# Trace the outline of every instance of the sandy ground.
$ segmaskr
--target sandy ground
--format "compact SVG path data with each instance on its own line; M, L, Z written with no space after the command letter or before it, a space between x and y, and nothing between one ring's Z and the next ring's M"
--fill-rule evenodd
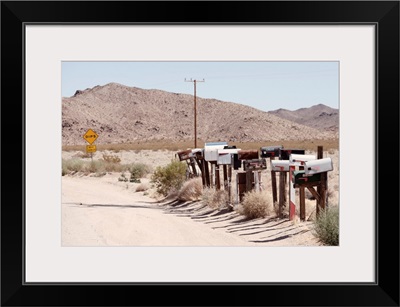
M101 177L79 174L62 176L62 246L69 246L315 246L320 245L312 232L312 221L301 222L297 219L291 222L287 218L279 219L274 216L249 220L235 211L223 210L214 210L204 205L201 201L191 202L179 202L175 200L162 200L152 197L151 189L144 192L136 192L136 188L140 183L119 182L120 173L108 173ZM139 151L141 152L119 152L122 159L121 163L141 162L146 161L155 166L168 164L174 155L170 152ZM63 152L63 159L71 159L77 153ZM142 183L149 185L149 178L142 178ZM307 200L312 208L316 202ZM334 179L337 174L330 174L330 178ZM97 158L102 156L97 152Z

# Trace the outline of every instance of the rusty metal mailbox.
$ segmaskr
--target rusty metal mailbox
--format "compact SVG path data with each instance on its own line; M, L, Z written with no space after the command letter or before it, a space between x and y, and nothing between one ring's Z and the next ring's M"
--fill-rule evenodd
M280 153L280 150L283 149L283 146L279 145L280 146L275 146L261 147L260 149L261 153L261 157L265 158L272 157L279 157Z
M289 167L290 161L288 160L272 160L270 161L271 167L271 171L282 172L287 172L289 171Z
M289 160L289 158L291 154L305 154L305 150L303 149L280 149L280 159L283 160Z
M239 150L238 153L238 159L241 160L245 160L258 159L259 157L259 155L258 150Z
M321 173L316 174L308 176L306 175L304 170L300 170L298 171L294 171L293 174L292 180L295 186L297 185L301 185L309 183L311 184L314 183L319 183L317 182L321 181Z
M217 164L220 165L232 165L233 163L233 155L237 153L239 149L219 149L218 151L218 155Z
M207 161L215 161L215 163L218 159L218 150L223 148L228 145L227 142L207 142L209 143L205 143L204 152L204 159Z
M188 160L189 159L193 156L192 154L192 150L183 150L185 151L181 151L177 153L180 161Z
M312 175L324 172L332 171L333 170L333 166L331 158L326 158L314 160L304 162L304 167L305 175L309 176Z
M252 170L260 170L267 169L266 159L264 158L260 158L262 159L257 159L245 160L243 164L245 165L243 167L245 171Z

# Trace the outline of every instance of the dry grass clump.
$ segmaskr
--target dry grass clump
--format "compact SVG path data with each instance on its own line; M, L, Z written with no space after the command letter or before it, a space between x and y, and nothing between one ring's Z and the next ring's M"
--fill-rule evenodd
M267 192L264 190L260 192L255 190L244 193L241 209L241 214L245 215L246 217L251 219L258 218L263 218L270 215L274 210L273 205Z
M339 206L331 206L320 211L314 223L313 233L324 245L335 246L339 245Z
M183 183L182 188L179 190L178 195L178 199L184 201L192 201L199 200L201 197L203 192L203 188L202 181L201 177L198 177L190 179Z
M219 209L223 208L227 206L229 200L228 193L224 190L216 190L213 188L204 188L203 191L201 199L206 205L213 209Z

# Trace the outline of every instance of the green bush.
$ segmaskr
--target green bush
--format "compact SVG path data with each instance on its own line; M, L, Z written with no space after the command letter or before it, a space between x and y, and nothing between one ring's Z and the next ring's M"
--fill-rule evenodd
M131 175L130 178L130 182L136 182L140 181L140 178L142 178L151 172L151 168L149 165L142 163L133 163L129 165L128 166L128 171L129 171Z
M183 184L186 179L186 171L187 167L186 164L176 160L172 160L169 164L163 167L159 165L155 170L151 177L151 182L155 187L157 192L164 196L168 196L171 192L175 192L179 191Z
M339 246L339 210L338 206L331 206L323 210L321 210L314 221L313 233L324 245L335 246Z

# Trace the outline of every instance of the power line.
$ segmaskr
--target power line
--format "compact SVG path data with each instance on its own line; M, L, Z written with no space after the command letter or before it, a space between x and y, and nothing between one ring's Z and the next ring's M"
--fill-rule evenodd
M185 78L184 82L193 82L194 84L194 148L197 148L197 113L196 96L196 83L199 82L205 82L204 78L201 80L192 79L188 80Z

